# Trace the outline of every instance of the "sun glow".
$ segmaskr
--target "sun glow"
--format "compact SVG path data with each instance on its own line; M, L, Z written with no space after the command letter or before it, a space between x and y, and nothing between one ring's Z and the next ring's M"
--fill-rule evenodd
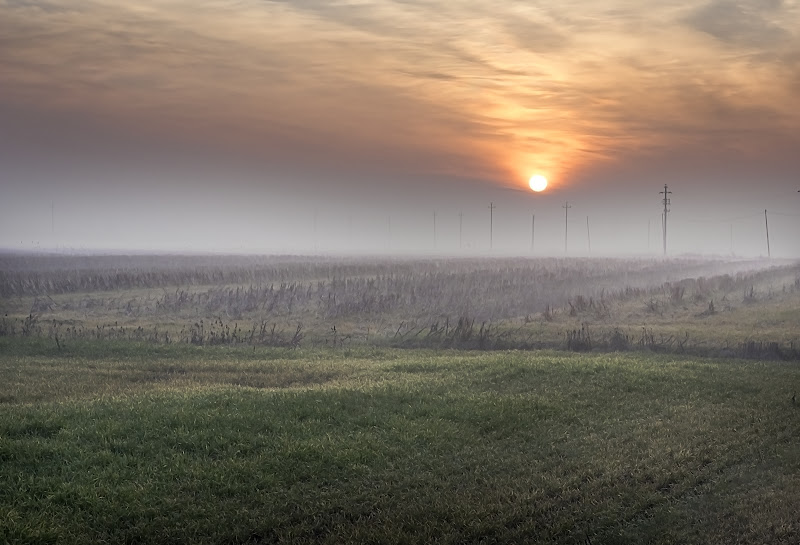
M538 174L533 176L529 179L529 185L532 190L536 192L540 192L546 189L548 183L547 179L543 176Z

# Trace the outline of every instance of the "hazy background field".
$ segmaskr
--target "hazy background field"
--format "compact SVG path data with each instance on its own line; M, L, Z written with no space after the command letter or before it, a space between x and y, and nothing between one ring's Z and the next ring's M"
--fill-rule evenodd
M147 340L164 343L341 346L356 344L478 348L643 348L745 355L747 344L771 345L769 350L795 354L798 346L797 311L800 271L795 261L690 258L673 259L527 258L388 258L212 256L76 256L8 254L0 258L0 293L4 310L0 328L6 335L45 336L60 342L78 338Z

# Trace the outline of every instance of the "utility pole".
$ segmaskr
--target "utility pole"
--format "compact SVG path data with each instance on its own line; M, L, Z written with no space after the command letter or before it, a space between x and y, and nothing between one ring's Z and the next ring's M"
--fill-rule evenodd
M532 214L531 233L531 253L533 253L534 249L534 245L535 225L535 214Z
M490 207L489 205L490 213L490 250L492 250L493 246L493 211L496 207L490 201Z
M587 234L588 250L590 254L591 252L591 242L590 235L589 222L589 218L587 215L586 220Z
M647 244L647 248L648 254L650 253L650 249L651 231L651 221L652 220L648 219L648 227Z
M54 204L55 203L51 202L51 233L53 236L54 238Z
M767 215L767 211L766 208L764 212L765 217L765 221L766 235L768 254L768 257L771 257L771 255L769 237L768 222Z
M565 254L567 253L568 245L568 211L571 207L567 201L564 206L561 207L565 209Z
M662 202L664 206L663 221L663 252L665 256L667 253L667 215L670 210L669 209L670 201L669 196L672 192L667 190L669 189L666 183L664 186L664 191L658 193L664 195Z

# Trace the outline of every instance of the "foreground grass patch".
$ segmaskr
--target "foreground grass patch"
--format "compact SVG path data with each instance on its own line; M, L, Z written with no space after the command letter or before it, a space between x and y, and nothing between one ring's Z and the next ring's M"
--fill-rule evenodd
M798 542L800 527L795 516L800 506L800 415L790 399L800 380L800 369L790 364L534 352L480 353L407 351L299 352L204 350L137 357L118 353L112 361L92 364L118 370L107 391L80 378L90 371L86 355L36 355L36 348L18 346L0 357L3 366L45 380L49 370L67 384L54 402L16 386L17 400L0 404L0 541L25 543L148 542L245 543L270 542L455 542L661 543ZM156 374L179 366L187 373L152 382L129 380L140 372Z

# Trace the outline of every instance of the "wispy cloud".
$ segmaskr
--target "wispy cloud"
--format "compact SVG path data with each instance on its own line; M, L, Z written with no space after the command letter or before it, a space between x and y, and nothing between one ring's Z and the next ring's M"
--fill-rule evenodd
M784 17L791 17L791 11L782 0L756 0L742 1L714 0L694 10L686 19L690 26L714 37L724 43L732 45L760 48L769 47L786 42L791 39L792 33L781 25Z
M797 138L791 130L800 124L799 74L796 51L800 50L800 7L776 0L728 2L628 2L587 3L575 0L555 3L394 1L353 2L224 0L121 3L103 0L0 1L0 73L4 82L0 102L110 118L123 128L152 132L160 138L188 139L203 145L248 149L270 161L333 161L368 164L411 175L430 173L479 176L492 180L520 179L531 170L543 170L560 179L599 161L617 161L629 154L666 153L671 149L706 147L759 150Z

